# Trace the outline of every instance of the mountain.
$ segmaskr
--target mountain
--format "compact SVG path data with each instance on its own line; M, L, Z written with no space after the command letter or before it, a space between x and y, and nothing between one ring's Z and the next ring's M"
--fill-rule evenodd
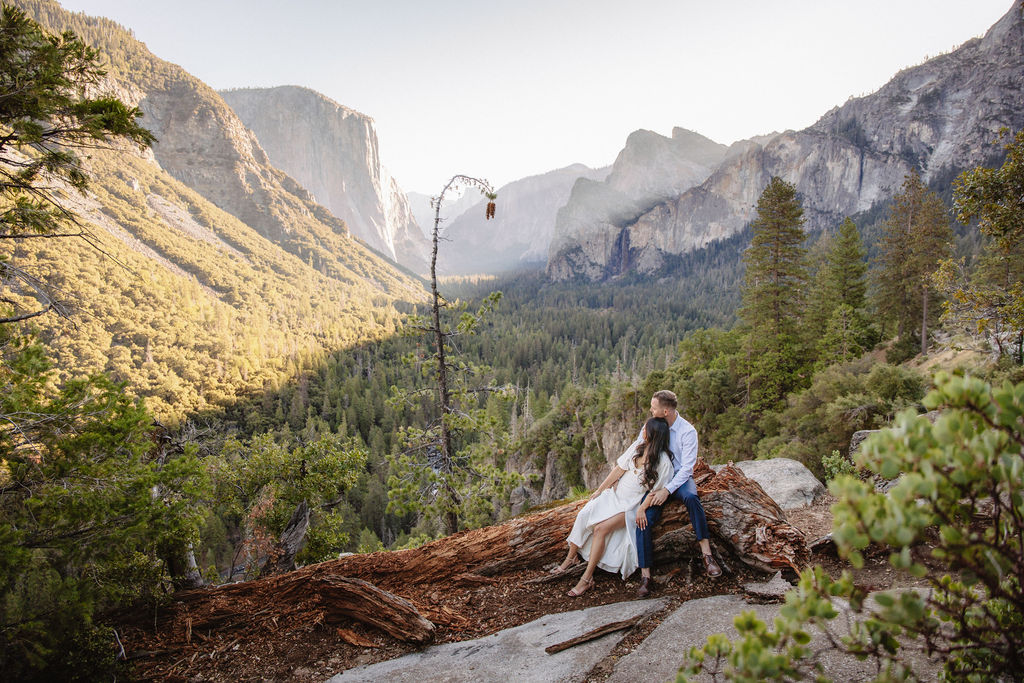
M101 86L144 110L143 122L160 140L149 153L128 149L90 151L88 169L93 178L88 196L71 195L69 201L102 250L75 239L37 240L17 247L19 264L31 272L48 272L59 296L75 310L70 321L50 315L35 320L64 377L101 371L128 382L161 420L175 422L197 412L220 411L243 396L262 395L305 373L324 350L339 350L395 333L408 302L424 300L423 284L348 235L347 225L315 201L299 183L272 165L253 134L214 91L184 70L153 55L125 29L108 20L69 13L50 0L17 0L16 5L51 32L71 30L99 49L109 75ZM276 407L300 428L306 420L301 401Z
M1018 130L1024 126L1024 24L1021 0L1016 1L1010 11L981 38L972 39L954 51L902 71L876 93L849 101L827 113L811 127L734 144L726 157L702 183L632 215L627 205L607 221L586 213L559 221L546 272L555 280L581 277L595 281L627 272L656 273L668 256L686 253L740 232L752 218L757 199L772 175L794 183L802 199L809 232L838 224L843 218L885 203L898 190L905 174L915 167L933 187L947 188L959 171L1000 159L1002 146L993 143L1002 127ZM585 186L579 192L594 202L614 203L614 199Z
M523 268L544 269L558 210L567 202L573 185L580 179L600 181L608 174L608 168L595 170L580 164L515 181L498 188L495 217L490 221L485 218L486 199L471 190L459 201L465 201L467 195L478 200L456 216L441 214L447 220L440 225L447 240L438 251L439 269L447 274L495 273ZM451 213L461 207L456 205Z
M262 89L237 89L221 91L220 95L254 134L273 165L289 174L308 190L317 202L345 221L352 233L386 256L415 271L424 272L428 248L403 192L381 163L376 132L371 118L341 105L310 89L292 86Z
M616 260L619 238L623 226L631 223L651 207L703 182L728 152L726 147L685 129L675 128L670 138L645 130L637 130L629 136L605 181L580 178L573 187L567 203L558 211L548 252L556 258L549 259L548 272L555 279L562 279L580 271L592 280L602 279L608 263Z

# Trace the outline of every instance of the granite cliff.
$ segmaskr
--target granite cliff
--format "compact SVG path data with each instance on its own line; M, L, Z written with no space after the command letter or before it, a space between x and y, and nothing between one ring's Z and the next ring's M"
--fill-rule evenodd
M911 168L918 168L927 183L946 188L959 171L998 159L1002 149L993 143L1001 127L1024 128L1024 22L1020 0L981 38L972 39L954 51L898 73L891 81L873 94L852 100L829 112L809 128L736 143L725 158L703 182L634 213L624 203L610 221L582 212L560 219L551 248L547 272L555 280L581 277L595 281L628 272L654 273L663 265L666 256L683 254L739 232L752 218L757 199L772 175L795 184L804 204L807 230L819 230L888 200ZM581 186L573 190L593 200L614 203L600 188Z
M273 165L289 174L311 193L314 199L344 221L353 234L393 260L421 273L425 269L428 245L412 213L406 196L381 163L377 137L372 118L341 105L310 89L291 85L266 89L238 89L219 92L221 96L255 135Z
M580 273L593 280L603 279L608 268L615 270L620 236L623 226L630 224L652 207L703 182L728 152L726 147L685 129L675 128L670 138L645 130L637 130L628 137L624 148L617 157L607 178L603 182L581 177L574 185L567 203L558 211L549 251L555 257L548 264L549 275L558 280ZM584 259L577 257L577 250L586 255Z

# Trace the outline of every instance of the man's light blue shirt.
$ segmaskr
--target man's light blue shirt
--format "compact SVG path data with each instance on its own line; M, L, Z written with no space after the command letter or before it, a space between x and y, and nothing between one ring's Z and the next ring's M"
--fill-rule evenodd
M670 427L669 447L672 453L671 459L675 474L665 487L669 494L673 493L691 477L696 462L698 449L698 436L694 426L677 413L676 418ZM640 434L631 447L639 448L643 438L643 427Z

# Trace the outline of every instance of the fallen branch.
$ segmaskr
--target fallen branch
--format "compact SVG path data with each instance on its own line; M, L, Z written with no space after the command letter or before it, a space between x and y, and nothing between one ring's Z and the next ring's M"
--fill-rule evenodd
M610 633L621 630L633 627L643 619L645 615L639 615L630 619L610 623L594 629L574 638L545 648L545 652L549 654L554 654L574 646L593 640Z
M350 645L367 648L379 648L380 645L356 633L350 629L344 628L338 628L336 632L339 638Z

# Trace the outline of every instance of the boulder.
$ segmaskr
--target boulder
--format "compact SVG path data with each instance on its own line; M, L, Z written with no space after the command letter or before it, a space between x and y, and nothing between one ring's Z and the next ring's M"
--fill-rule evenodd
M756 482L784 511L811 505L826 493L826 487L810 471L806 466L796 460L785 458L774 458L765 460L742 461L734 464L748 477Z
M848 452L848 455L851 461L853 460L855 455L859 450L864 441L871 435L881 430L861 430L856 432L852 435Z

